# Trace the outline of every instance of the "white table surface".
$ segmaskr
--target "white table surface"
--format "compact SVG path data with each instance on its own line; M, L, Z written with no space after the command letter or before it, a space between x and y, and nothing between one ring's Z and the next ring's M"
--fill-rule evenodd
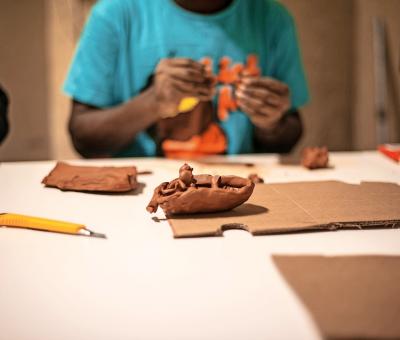
M35 339L255 339L318 339L319 335L308 313L278 273L271 260L271 254L400 254L400 230L341 231L269 236L253 236L245 231L235 230L225 232L223 237L174 239L167 221L155 223L145 209L154 187L162 181L175 179L180 162L151 159L126 159L120 160L74 161L78 164L136 164L140 170L153 169L155 174L139 177L147 185L141 195L98 195L60 191L42 186L41 179L54 167L55 161L40 162L0 163L0 212L11 212L82 223L96 231L107 233L107 240L12 228L0 228L0 340ZM364 180L400 182L400 166L376 152L334 153L330 156L334 169L309 171L298 166L283 166L278 164L276 156L241 156L241 160L255 161L258 165L257 171L269 182L336 179L354 183ZM251 169L236 168L235 172L245 176ZM156 216L164 217L161 210Z

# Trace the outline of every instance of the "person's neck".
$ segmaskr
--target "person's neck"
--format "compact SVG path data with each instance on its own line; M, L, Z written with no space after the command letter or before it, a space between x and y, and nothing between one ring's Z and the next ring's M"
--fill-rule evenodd
M198 13L205 14L212 14L223 10L230 5L233 0L174 0L179 6L187 10Z

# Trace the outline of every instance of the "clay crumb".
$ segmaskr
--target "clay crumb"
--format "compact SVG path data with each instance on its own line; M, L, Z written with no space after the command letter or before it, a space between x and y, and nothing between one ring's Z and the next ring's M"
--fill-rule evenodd
M311 170L316 169L327 168L329 163L329 154L328 150L326 146L322 146L324 147L307 147L303 149L302 154L301 162L302 166L303 166Z
M249 179L255 184L257 184L264 183L264 179L261 177L257 175L259 174L253 173L252 173L248 175L248 179Z

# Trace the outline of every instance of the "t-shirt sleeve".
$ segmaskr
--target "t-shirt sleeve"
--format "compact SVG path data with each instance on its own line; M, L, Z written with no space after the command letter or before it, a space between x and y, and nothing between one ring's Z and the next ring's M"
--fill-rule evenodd
M289 12L280 4L275 3L279 8L277 18L278 22L276 27L277 29L275 36L274 43L276 51L276 59L275 68L273 71L273 76L285 83L289 86L291 95L291 112L306 104L309 100L309 93L299 46L296 27L293 19Z
M80 102L102 108L111 106L113 102L114 75L117 62L117 57L118 49L116 28L113 25L111 19L107 18L104 8L100 7L101 3L94 7L86 24L77 47L77 49L66 80L64 84L64 91L73 98Z

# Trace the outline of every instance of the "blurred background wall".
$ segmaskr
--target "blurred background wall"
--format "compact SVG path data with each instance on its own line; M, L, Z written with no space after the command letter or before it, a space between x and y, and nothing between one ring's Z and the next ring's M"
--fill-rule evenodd
M385 20L388 39L388 86L389 92L387 110L389 117L391 141L399 141L400 89L400 0L338 0L332 1L310 0L281 0L291 11L297 23L304 61L312 98L310 104L302 110L306 128L306 133L298 148L307 145L326 145L332 150L359 150L376 148L374 95L374 75L372 17L377 16ZM78 157L71 145L67 130L69 110L69 99L62 94L61 88L82 26L94 0L0 0L0 82L8 90L11 101L10 113L11 133L0 148L0 160L70 159Z
M352 127L353 147L357 149L365 149L373 147L376 139L374 101L375 92L374 83L373 37L372 32L371 17L376 16L385 20L386 25L388 57L387 58L388 66L387 78L387 104L386 109L388 118L389 130L389 137L390 141L400 141L400 0L356 0L354 4L356 16L355 20L354 53L353 65L354 65L353 76Z
M4 144L0 146L0 159L23 159L30 160L48 158L52 157L51 148L49 119L50 115L47 104L49 97L47 78L49 74L48 63L45 53L47 48L45 35L46 29L46 14L44 1L24 1L0 0L0 83L6 88L11 100L10 117L11 128L10 133Z
M354 10L353 1L345 0L326 1L316 0L284 0L283 2L291 11L296 21L308 80L311 94L311 103L302 110L306 128L306 132L302 144L318 145L323 144L335 150L348 150L352 148L351 107L352 72L353 64Z

